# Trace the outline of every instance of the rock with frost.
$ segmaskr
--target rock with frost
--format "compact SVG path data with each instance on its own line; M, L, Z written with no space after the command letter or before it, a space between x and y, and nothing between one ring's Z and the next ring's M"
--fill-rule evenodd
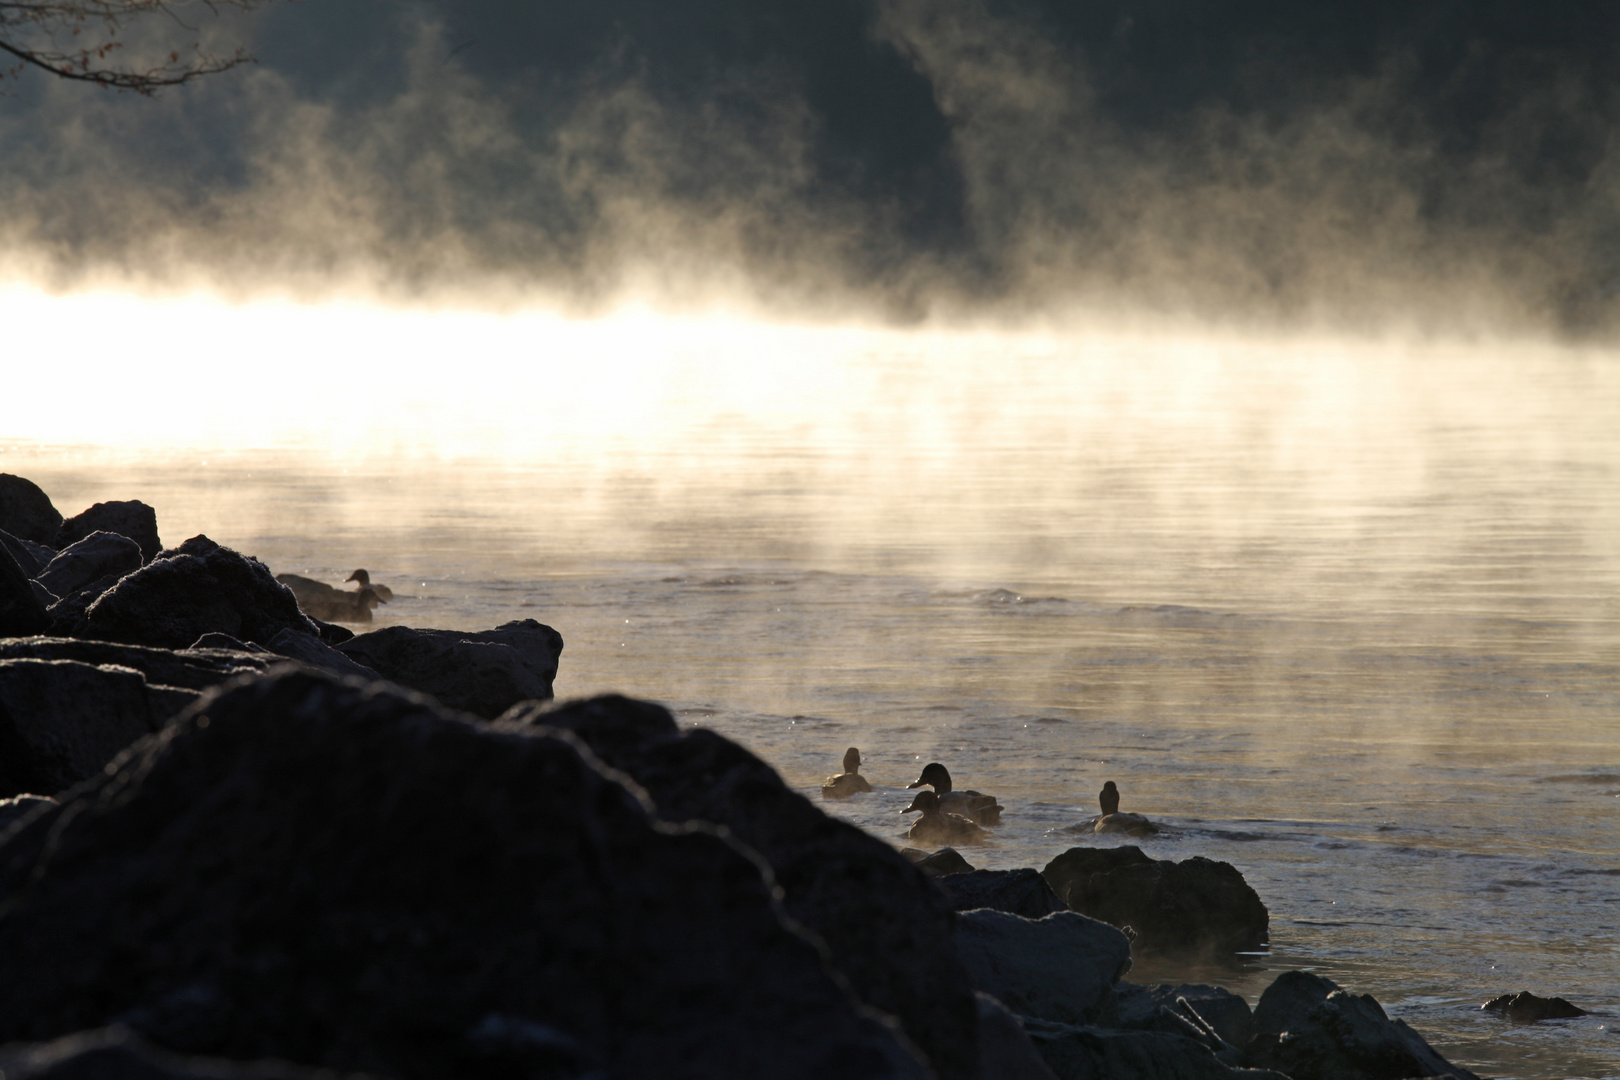
M1069 910L1037 870L1030 868L1012 870L975 870L940 877L939 884L951 898L955 910L962 911L978 908L989 908L1037 920L1050 913Z
M39 583L59 597L66 597L99 580L116 574L115 580L140 568L143 562L140 548L134 540L113 532L97 531L61 549L38 576Z
M551 700L563 641L558 631L530 619L510 622L490 631L470 632L392 626L353 637L336 648L353 661L398 684L426 693L448 706L491 720L524 700Z
M114 667L99 667L68 660L0 659L0 798L30 793L52 795L101 772L111 759L154 728L155 722L145 680L137 671Z
M265 644L286 628L317 636L319 631L298 608L294 597L257 561L199 535L164 553L102 594L84 613L84 635L99 640L183 649L208 632L221 632L244 641Z
M98 531L105 531L124 536L137 544L144 562L154 558L163 550L157 528L155 510L139 500L99 502L81 513L64 521L58 530L52 546L62 549Z
M242 1060L266 1058L405 1078L545 1076L922 1078L927 1072L881 1019L864 1010L827 968L820 947L783 916L771 879L756 855L713 827L670 825L568 734L494 729L382 684L348 684L307 669L284 669L216 691L119 759L119 766L7 834L0 863L0 1042L38 1042L120 1021L167 1050Z

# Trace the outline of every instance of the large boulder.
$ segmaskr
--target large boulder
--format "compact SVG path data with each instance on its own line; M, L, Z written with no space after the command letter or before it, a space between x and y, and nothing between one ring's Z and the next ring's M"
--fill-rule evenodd
M1210 1036L1237 1052L1246 1046L1253 1035L1253 1013L1244 997L1223 988L1201 984L1161 984L1149 986L1121 983L1117 988L1118 1016L1115 1027L1137 1030L1165 1030L1204 1038L1207 1043ZM1218 1052L1223 1046L1211 1044Z
M17 537L0 528L0 546L10 553L27 576L34 577L49 563L56 553L55 549Z
M155 510L143 502L132 500L96 503L82 513L63 521L52 544L59 549L65 548L98 531L108 531L136 541L144 561L150 561L162 551L162 545L158 534Z
M1130 966L1130 944L1119 930L1071 911L1056 912L1036 920L986 908L960 913L955 934L956 950L975 989L992 995L1018 1015L1066 1024L1085 1024L1099 1020L1112 1002L1111 989Z
M0 836L34 810L42 806L54 804L54 800L46 796L26 794L0 798Z
M0 642L0 661L11 659L71 660L95 666L112 665L135 670L143 674L149 686L161 686L199 692L216 686L238 675L262 673L280 660L277 656L230 650L190 648L179 650L69 638L34 637Z
M563 641L559 632L532 619L509 622L491 631L469 632L392 626L356 636L336 648L354 661L392 681L430 695L445 705L492 720L514 705L527 700L551 700Z
M982 992L976 992L980 1046L980 1080L1057 1080L1045 1064L1017 1017L995 998Z
M154 728L154 716L145 680L139 672L117 667L97 667L69 660L12 659L0 661L0 798L28 793L53 794L100 773L113 757Z
M1042 872L1054 891L1071 909L1134 932L1134 946L1140 954L1227 954L1255 949L1269 941L1269 911L1233 865L1196 856L1180 862L1151 859L1134 845L1109 848L1073 848L1056 857Z
M168 1050L242 1060L266 1058L410 1078L537 1076L785 1077L925 1077L926 1071L882 1020L861 1007L826 966L820 946L784 917L768 873L755 855L712 826L661 823L643 794L604 770L577 740L559 732L496 730L390 686L344 682L303 668L222 687L120 758L115 768L12 830L0 851L0 1041L42 1041L120 1021Z
M1349 994L1324 977L1292 970L1279 976L1261 997L1254 1013L1255 1033L1244 1053L1244 1063L1252 1067L1275 1069L1297 1080L1400 1080L1404 1078L1450 1076L1457 1080L1479 1080L1474 1074L1447 1061L1403 1021L1390 1019L1373 996Z
M33 584L7 549L0 547L0 638L31 635L43 632L50 624L50 620L34 589Z
M197 535L120 580L84 611L84 635L101 640L178 649L188 646L204 634L214 631L263 645L287 628L318 636L318 628L299 610L294 596L274 579L265 565Z
M114 574L119 578L140 568L143 561L141 549L134 540L114 532L96 531L64 547L37 576L39 583L59 597L66 597L99 580Z
M63 520L46 493L31 481L8 473L0 473L0 529L20 539L43 545L51 545Z
M938 883L951 899L953 907L959 911L981 908L989 908L1021 916L1027 919L1040 919L1051 913L1070 910L1033 867L1010 870L974 870L939 876Z
M629 775L648 793L661 817L669 821L701 820L720 825L764 857L781 888L786 913L825 940L831 962L865 1003L896 1018L942 1080L968 1080L975 1075L978 1056L976 1008L971 981L953 946L954 916L943 894L890 845L825 812L786 785L771 767L732 741L704 729L681 732L667 709L619 697L605 697L550 709L529 703L502 718L502 727L547 726L573 731L608 765Z

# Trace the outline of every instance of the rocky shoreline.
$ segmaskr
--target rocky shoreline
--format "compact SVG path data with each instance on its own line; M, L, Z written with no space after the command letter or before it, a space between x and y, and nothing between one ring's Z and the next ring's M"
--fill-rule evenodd
M1133 954L1229 953L1265 943L1266 907L1231 865L1199 859L1162 863L1133 848L1072 848L1041 870L977 871L942 852L917 862L789 789L766 763L713 731L680 728L661 705L619 697L552 702L562 636L532 619L475 634L394 626L364 634L308 618L264 564L200 536L164 550L149 506L106 502L66 522L34 484L0 474L0 1041L4 1077L680 1077L1195 1078L1285 1076L1298 1080L1470 1076L1373 1001L1306 972L1283 973L1253 1008L1216 986L1139 986L1126 981Z

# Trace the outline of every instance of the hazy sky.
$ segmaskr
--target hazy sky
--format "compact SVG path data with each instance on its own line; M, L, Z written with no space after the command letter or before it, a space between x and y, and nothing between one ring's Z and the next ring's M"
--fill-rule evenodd
M1607 335L1620 323L1620 10L1607 3L1098 0L307 0L201 29L222 48L244 39L260 62L148 100L24 74L0 101L0 236L10 276L67 286L132 276L138 284L290 290L300 296L354 288L499 305L537 296L590 309L644 294L677 305L734 296L794 314L1021 318L1091 309L1374 326L1393 321Z

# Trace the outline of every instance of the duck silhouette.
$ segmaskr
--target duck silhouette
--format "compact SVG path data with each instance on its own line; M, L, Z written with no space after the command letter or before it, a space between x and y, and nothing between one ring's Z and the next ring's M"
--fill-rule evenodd
M368 571L362 568L354 570L346 580L358 582L358 589L369 587L374 590L380 601L385 603L394 599L394 594L386 585L371 583Z
M351 623L367 623L373 621L372 611L381 603L386 602L373 587L363 586L355 592L340 590L321 582L294 574L279 574L276 579L293 593L300 609L308 616L326 622Z
M945 766L939 762L931 762L925 766L918 781L908 785L909 789L931 785L939 798L941 807L945 812L962 816L981 826L995 826L1001 824L1000 815L1003 809L994 797L972 790L953 791L951 776Z
M822 786L821 793L824 798L844 798L860 793L872 792L872 786L859 774L860 754L858 748L852 747L845 752L842 773L828 777Z
M972 844L984 842L991 834L970 819L942 809L940 796L934 791L926 789L918 792L911 804L900 813L921 812L921 817L911 825L906 836L913 841L935 844Z
M1099 802L1102 814L1093 821L1090 831L1101 833L1118 833L1136 836L1150 835L1160 832L1159 827L1144 815L1119 812L1120 796L1114 781L1107 781L1099 794ZM1084 825L1076 827L1083 829Z

